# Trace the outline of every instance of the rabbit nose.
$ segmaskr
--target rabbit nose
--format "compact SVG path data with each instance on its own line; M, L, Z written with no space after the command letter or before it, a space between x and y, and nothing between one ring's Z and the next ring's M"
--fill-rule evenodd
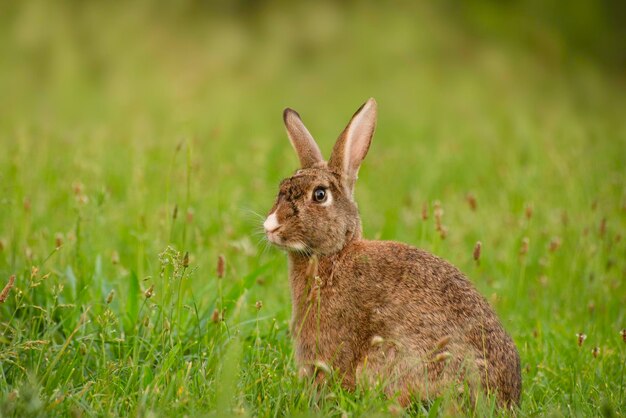
M266 232L270 233L275 231L280 228L281 225L279 223L277 217L275 213L273 213L268 216L263 225Z

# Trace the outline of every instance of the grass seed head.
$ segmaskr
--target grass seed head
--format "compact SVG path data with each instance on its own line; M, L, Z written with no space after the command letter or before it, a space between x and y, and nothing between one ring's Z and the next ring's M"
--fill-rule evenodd
M218 278L223 278L225 274L225 259L224 255L219 255L218 257L216 273Z
M86 205L89 201L89 197L85 194L81 194L76 196L76 200L79 205L82 206Z
M600 237L604 237L606 233L606 227L607 222L606 218L602 218L599 228L599 235Z
M106 304L110 304L113 300L115 295L115 291L113 288L109 293L106 299Z
M560 248L562 242L560 237L553 237L550 242L549 245L549 250L552 254L553 253Z
M477 201L475 196L471 193L467 193L466 197L466 201L467 201L472 211L476 211L477 207Z
M255 306L258 312L263 306L263 302L259 300L260 301L256 301Z
M450 352L446 351L439 353L435 356L435 362L443 362L448 360L452 356Z
M8 282L0 293L0 303L4 303L8 297L9 294L11 289L13 288L16 276L12 275L11 277L10 275Z
M84 190L84 185L79 181L74 181L72 184L72 189L74 194L77 195L83 194Z
M177 203L174 207L172 214L172 219L175 220L177 219L178 213L178 207Z
M185 252L185 253L183 257L182 264L183 268L188 268L189 264L189 252Z
M426 202L424 202L422 206L421 216L423 221L425 221L427 220L429 216L428 203Z
M435 201L434 204L434 208L433 212L435 220L435 226L437 231L441 231L442 227L442 219L444 212L439 201Z
M318 274L318 259L316 255L313 255L309 260L307 267L306 273L305 274L307 278L312 278L317 276Z
M63 244L63 234L61 233L56 233L55 236L55 248L60 248Z
M482 244L481 241L477 241L474 247L473 254L473 258L478 264L480 260Z
M522 240L520 249L519 254L520 256L524 256L528 253L529 249L529 243L530 241L528 237L524 237Z
M524 213L527 220L529 220L532 218L534 210L532 205L531 204L527 204L525 207Z
M216 308L215 308L211 316L211 320L213 323L217 323L220 322L221 318L219 310Z
M445 225L441 225L438 230L439 230L440 238L443 240L445 240L448 235L449 230L448 229Z
M331 375L332 373L331 367L324 361L320 360L316 360L313 364L315 368L316 369L321 371L327 375Z
M144 293L145 298L147 299L151 298L154 294L154 284L150 286Z
M436 350L440 350L446 347L450 341L451 340L451 336L450 335L446 335L437 341L436 346Z
M382 345L384 342L384 338L380 336L376 335L372 337L370 344L373 347Z
M577 338L577 343L579 347L582 346L587 337L584 333L578 333L576 334Z
M404 411L404 410L401 405L397 404L398 403L393 403L387 407L388 413L392 416L399 416L403 415Z
M595 346L592 350L592 354L594 358L597 358L599 356L600 352L600 350L598 346Z

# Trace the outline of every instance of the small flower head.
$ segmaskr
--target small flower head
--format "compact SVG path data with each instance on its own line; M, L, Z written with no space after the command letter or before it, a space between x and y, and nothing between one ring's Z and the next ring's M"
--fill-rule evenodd
M592 354L594 358L597 358L599 356L600 352L600 350L598 346L595 346L592 350Z
M582 346L587 337L584 333L578 333L576 334L577 338L577 342L579 347Z
M256 301L255 306L255 307L257 310L258 311L263 307L263 303L260 299L259 301Z
M145 298L147 299L151 298L154 294L154 285L151 285L144 293Z

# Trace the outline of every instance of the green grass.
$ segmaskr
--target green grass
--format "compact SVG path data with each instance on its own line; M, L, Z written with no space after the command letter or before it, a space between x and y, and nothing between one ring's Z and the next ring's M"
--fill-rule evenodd
M237 17L233 13L156 7L141 3L121 6L73 3L73 7L55 7L45 0L6 5L0 19L0 217L0 289L14 273L15 285L0 308L0 416L85 415L190 416L364 416L400 414L395 402L374 389L347 393L334 382L321 394L297 378L288 328L290 305L286 259L283 253L265 246L259 231L263 215L271 206L279 181L298 167L280 116L286 105L298 110L326 154L354 110L369 96L377 97L380 113L377 134L361 171L356 193L366 237L404 241L436 253L461 268L492 303L519 348L523 370L523 396L520 415L593 416L626 415L626 345L619 334L626 324L626 102L623 83L585 60L563 59L564 52L533 50L469 32L436 7L409 6L403 11L374 5L343 9L325 3L282 10L282 6ZM405 412L425 416L464 414L452 402L440 399ZM442 241L434 226L433 205L440 201L448 234ZM497 415L487 400L476 409L476 415ZM216 268L220 253L226 260L225 276L219 279ZM474 243L483 243L480 265L472 259ZM467 203L468 192L477 198L474 212ZM529 238L528 253L520 256L523 239ZM588 335L580 348L575 334ZM430 211L427 221L421 215L424 203ZM562 245L550 251L551 240Z

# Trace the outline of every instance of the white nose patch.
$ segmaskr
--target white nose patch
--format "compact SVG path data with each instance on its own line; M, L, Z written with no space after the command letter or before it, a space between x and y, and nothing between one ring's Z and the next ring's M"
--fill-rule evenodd
M271 213L266 219L263 224L264 228L267 232L272 232L279 228L280 226L277 217L275 213Z

